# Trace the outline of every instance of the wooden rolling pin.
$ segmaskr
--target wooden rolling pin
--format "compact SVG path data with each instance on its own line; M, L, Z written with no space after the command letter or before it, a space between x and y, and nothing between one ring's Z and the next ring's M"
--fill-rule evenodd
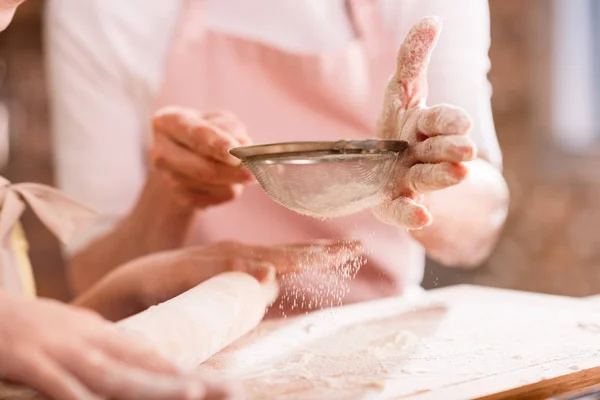
M221 274L170 300L119 322L119 326L129 333L141 336L147 340L166 357L186 369L196 368L204 361L233 342L258 325L264 316L266 309L276 298L278 291L274 271L270 271L261 282L248 274L240 272L229 272Z

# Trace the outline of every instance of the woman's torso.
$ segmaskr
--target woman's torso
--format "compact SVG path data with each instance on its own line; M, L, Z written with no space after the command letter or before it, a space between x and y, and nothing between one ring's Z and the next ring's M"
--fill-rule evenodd
M186 11L187 15L182 15L182 26L174 41L159 101L160 105L179 104L203 110L219 108L233 111L245 125L249 134L255 143L307 140L336 140L342 138L364 139L372 137L385 83L393 70L396 50L395 43L381 27L379 16L366 15L371 21L361 21L352 13L366 12L357 9L359 3L376 4L372 1L356 1L353 9L346 9L346 1L335 1L337 7L328 10L330 15L336 11L339 30L319 51L315 45L318 35L309 31L303 31L314 36L303 42L291 29L288 39L291 45L283 49L286 26L279 26L281 34L270 32L276 38L275 43L266 43L265 31L247 32L245 37L222 12L233 10L222 2L220 7L214 7L215 2L206 1L204 5ZM380 223L368 212L328 221L318 220L296 214L273 202L257 184L247 188L238 200L199 213L190 234L189 243L208 243L221 240L236 240L247 243L268 244L303 241L319 238L349 238L362 240L368 252L368 264L363 268L377 271L389 281L394 281L392 294L407 284L419 284L423 263L423 251L404 230ZM324 8L305 17L304 26L317 26L319 15L327 14L328 8ZM306 2L297 12L305 11L309 4L316 6L324 3ZM239 13L247 12L252 24L252 11L241 8ZM202 25L202 34L193 33ZM377 281L377 274L371 274L371 279Z

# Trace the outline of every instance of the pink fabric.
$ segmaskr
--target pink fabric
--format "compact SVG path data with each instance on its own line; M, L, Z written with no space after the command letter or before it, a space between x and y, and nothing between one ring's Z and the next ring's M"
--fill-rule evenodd
M342 138L368 138L373 136L373 128L382 103L384 85L394 69L396 51L391 35L383 31L373 0L353 0L348 4L358 38L343 51L323 53L317 56L292 54L258 43L202 29L202 1L188 1L171 51L159 106L176 104L204 110L218 108L231 110L242 120L255 143L263 143L302 140L336 140ZM319 238L356 238L362 240L369 253L368 264L361 269L355 285L346 302L400 293L406 284L419 284L425 256L422 249L404 230L379 223L370 212L330 221L321 221L298 215L274 203L257 185L247 188L240 199L201 213L189 238L189 243L208 243L220 240L238 240L243 242L264 244L297 241Z

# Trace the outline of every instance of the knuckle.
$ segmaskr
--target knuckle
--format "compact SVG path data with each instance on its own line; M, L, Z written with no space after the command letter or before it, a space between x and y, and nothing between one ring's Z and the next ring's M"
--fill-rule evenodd
M84 352L80 355L81 359L85 365L85 367L91 370L99 371L103 371L107 363L107 359L105 355L100 351L96 349L88 349L88 351Z
M166 106L158 110L154 115L152 119L152 127L155 132L159 132L167 130L185 130L189 129L189 126L196 122L200 117L199 113L194 109L178 106L170 105L172 106Z
M213 109L204 114L204 117L208 119L214 119L219 120L226 123L227 125L231 124L235 124L239 123L238 117L232 112L228 110L222 109Z
M428 140L427 140L422 143L423 147L423 154L421 155L428 156L432 156L439 152L440 146L441 148L440 143L433 138Z
M412 190L418 192L418 187L420 182L423 175L423 170L422 165L418 164L410 168L406 176L407 186Z
M159 118L171 117L175 116L176 117L183 115L188 115L196 113L193 109L177 105L168 105L162 107L155 112L154 118L161 119Z
M202 114L202 117L206 119L223 118L227 117L230 113L227 111L222 109L216 108L212 109L210 109L206 111Z
M152 129L155 134L161 131L162 132L165 115L161 113L160 109L151 119Z
M457 132L461 132L466 131L471 128L472 122L470 115L462 108L450 105L445 104L441 109L440 116L440 123L443 123L447 128Z
M440 113L439 110L432 110L428 113L427 114L425 118L425 126L428 132L434 132L439 131L439 117Z

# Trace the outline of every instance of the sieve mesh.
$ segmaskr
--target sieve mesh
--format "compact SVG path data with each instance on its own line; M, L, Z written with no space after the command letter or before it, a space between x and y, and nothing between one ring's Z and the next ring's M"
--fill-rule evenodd
M356 213L376 205L383 199L383 192L399 153L392 151L368 153L361 152L349 153L313 152L309 154L288 154L266 157L249 157L243 160L243 165L252 172L264 190L273 200L287 208L304 215L322 219L339 217Z

